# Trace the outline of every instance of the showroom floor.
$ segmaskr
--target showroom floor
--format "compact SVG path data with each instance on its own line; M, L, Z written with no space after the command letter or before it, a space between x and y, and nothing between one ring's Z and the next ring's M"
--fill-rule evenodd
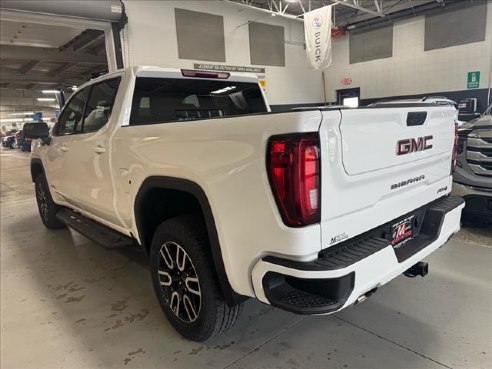
M191 343L178 336L164 318L153 295L144 255L137 250L114 252L104 250L82 236L68 230L48 231L42 225L38 215L28 172L29 156L23 153L1 150L1 368L124 368L344 368L412 369L439 368L492 368L492 229L466 229L430 258L430 274L425 278L410 279L399 277L362 304L333 316L321 317L298 316L268 307L252 300L246 301L240 322L228 333L205 343Z

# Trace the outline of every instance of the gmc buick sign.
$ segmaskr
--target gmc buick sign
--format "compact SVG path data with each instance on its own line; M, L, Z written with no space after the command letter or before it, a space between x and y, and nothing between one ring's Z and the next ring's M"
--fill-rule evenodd
M414 152L427 150L432 148L434 146L428 142L433 139L433 135L421 137L415 138L405 139L397 141L396 150L397 155L403 155L408 154Z

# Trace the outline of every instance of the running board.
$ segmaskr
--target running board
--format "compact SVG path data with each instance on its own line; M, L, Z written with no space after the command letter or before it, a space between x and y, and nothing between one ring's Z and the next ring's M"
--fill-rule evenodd
M56 217L62 222L66 224L67 226L80 233L92 241L107 249L112 250L129 247L134 245L134 240L114 230L69 209L63 209L57 213Z

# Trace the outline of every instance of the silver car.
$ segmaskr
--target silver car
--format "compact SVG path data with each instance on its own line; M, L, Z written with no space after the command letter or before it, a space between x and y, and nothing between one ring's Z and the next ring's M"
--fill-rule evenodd
M492 224L492 105L490 105L484 114L478 118L462 124L459 128L458 151L458 160L456 169L453 175L453 193L460 196L464 197L466 201L466 206L463 212L465 216L481 223Z

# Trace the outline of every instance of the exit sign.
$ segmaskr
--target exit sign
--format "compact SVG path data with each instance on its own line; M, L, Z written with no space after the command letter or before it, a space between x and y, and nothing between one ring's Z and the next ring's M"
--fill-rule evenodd
M468 72L467 81L467 88L470 89L474 89L479 88L480 82L480 71L474 71L472 72Z
M352 83L352 79L349 77L345 77L341 79L341 83L344 85L350 85Z

